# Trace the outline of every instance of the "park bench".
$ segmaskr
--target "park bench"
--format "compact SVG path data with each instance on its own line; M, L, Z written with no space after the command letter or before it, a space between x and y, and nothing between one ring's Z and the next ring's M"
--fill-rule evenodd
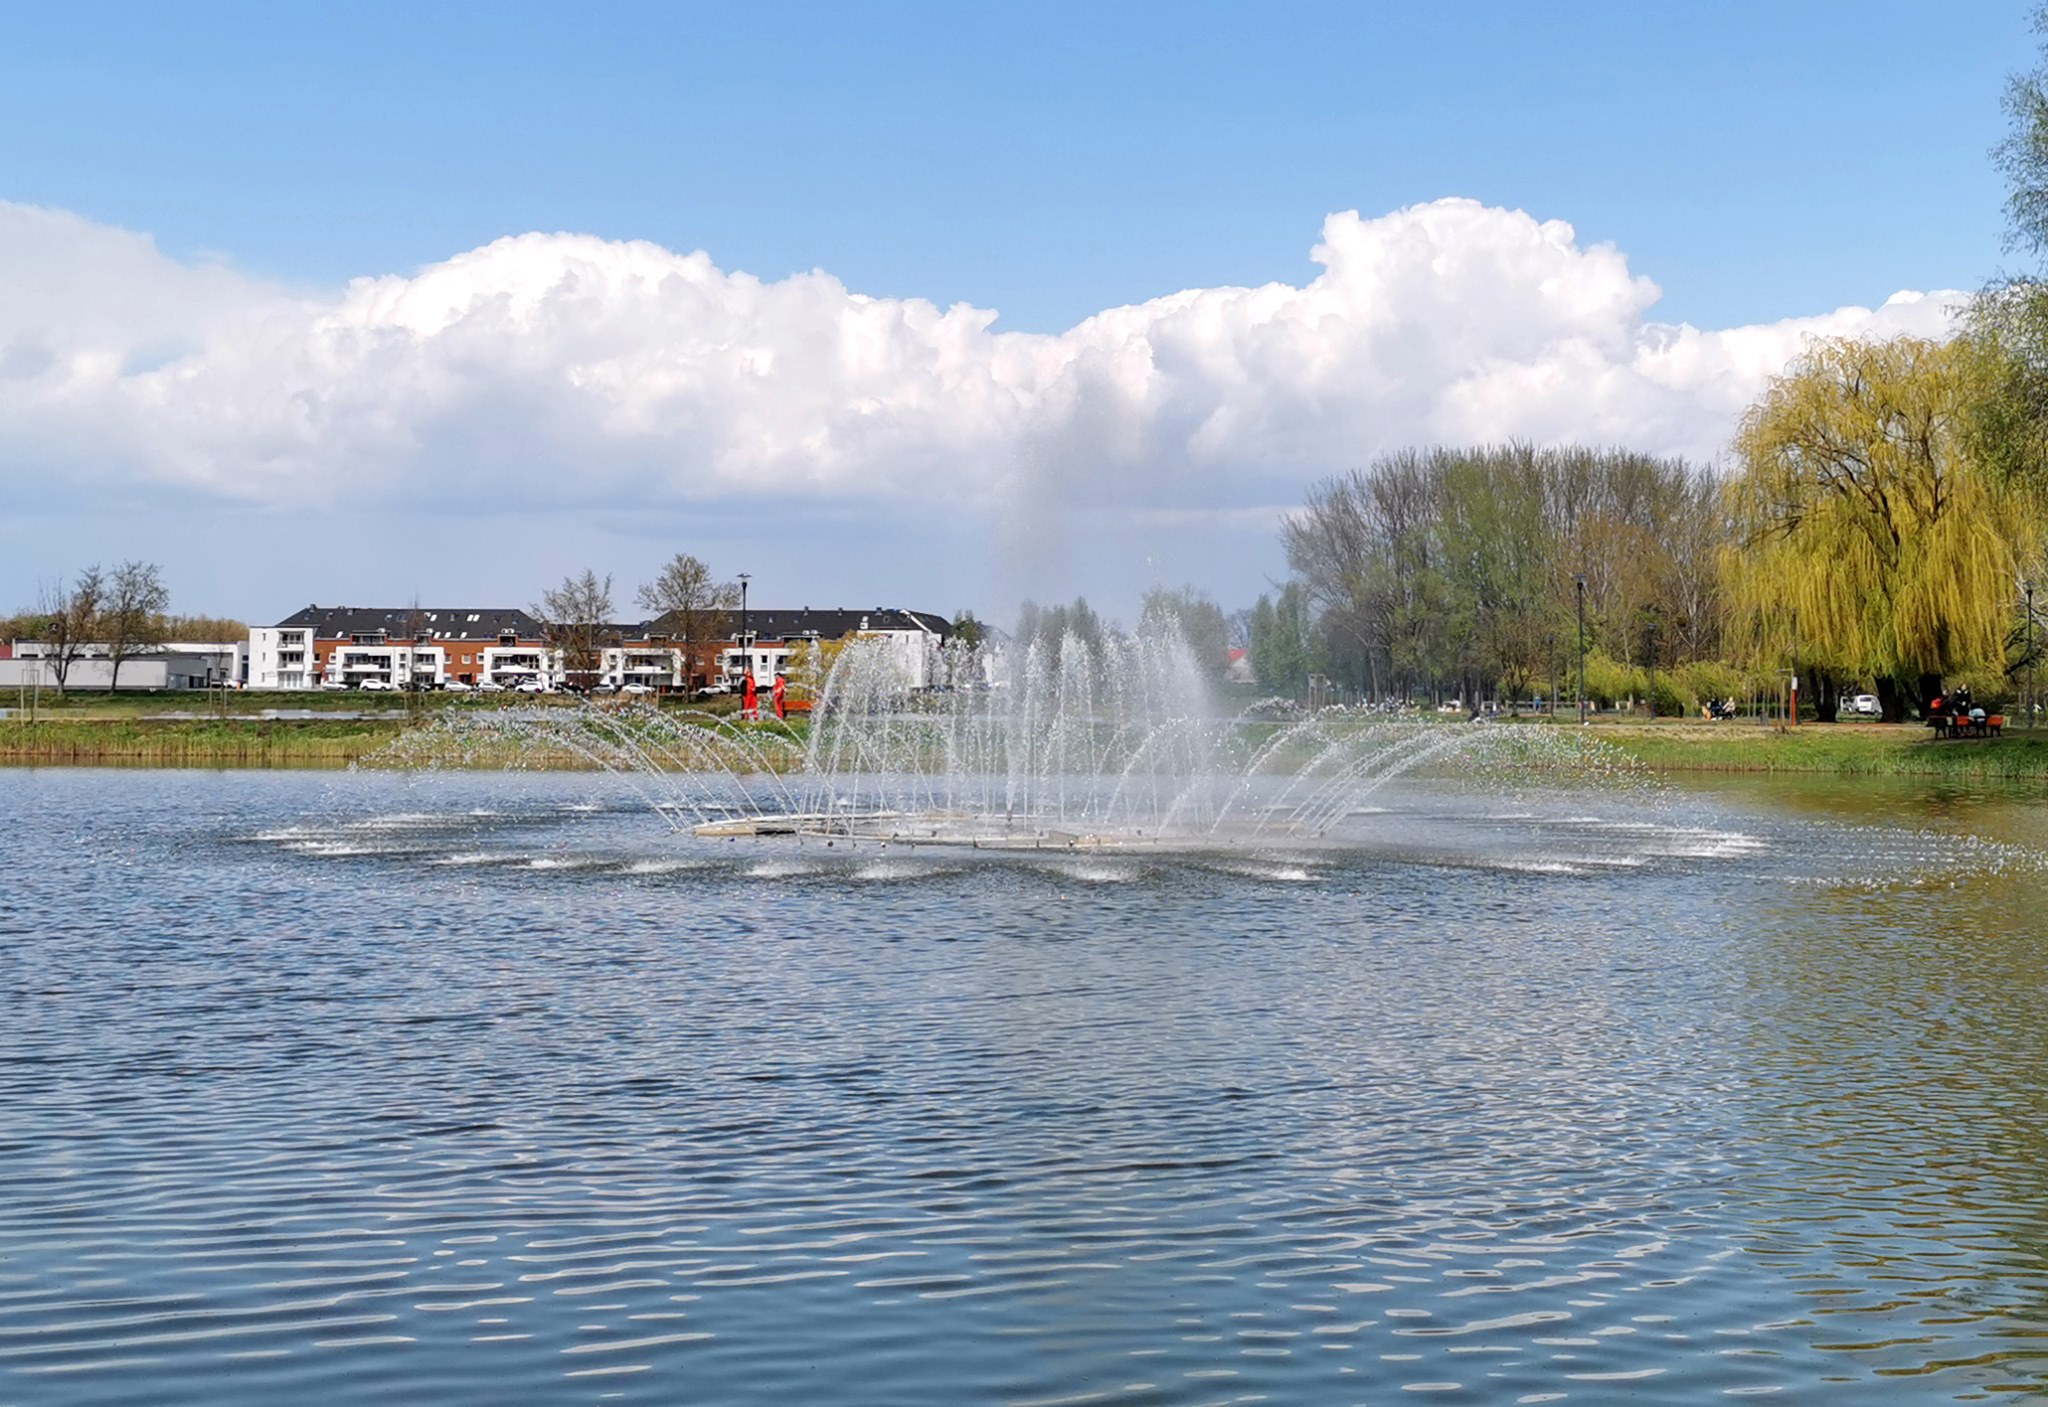
M1981 719L1974 720L1967 717L1943 714L1929 721L1936 730L1936 736L1946 738L1987 738L2001 735L2005 722L2004 716L2000 714L1991 714Z

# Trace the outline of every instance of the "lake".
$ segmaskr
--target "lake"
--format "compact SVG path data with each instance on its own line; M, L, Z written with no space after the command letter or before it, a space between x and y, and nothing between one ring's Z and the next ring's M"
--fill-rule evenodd
M1344 820L1340 844L1194 854L972 851L679 836L615 779L582 775L56 771L0 772L0 1404L561 1403L1689 1403L1751 1396L1900 1404L2048 1395L2048 815L2024 793L1839 782L1510 789L1411 782Z

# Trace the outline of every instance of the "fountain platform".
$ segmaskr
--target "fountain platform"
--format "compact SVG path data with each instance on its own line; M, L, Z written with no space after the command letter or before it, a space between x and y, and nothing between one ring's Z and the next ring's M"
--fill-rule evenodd
M1117 831L1082 831L1015 818L992 818L959 811L878 811L862 813L826 812L751 815L708 821L690 827L693 835L706 838L791 837L914 845L939 845L991 850L1065 850L1122 848L1160 844L1160 834L1141 830Z

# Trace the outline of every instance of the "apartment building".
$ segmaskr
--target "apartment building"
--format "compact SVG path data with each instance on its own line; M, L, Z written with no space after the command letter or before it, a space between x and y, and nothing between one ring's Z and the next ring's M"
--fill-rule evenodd
M441 687L451 682L473 685L489 682L510 687L527 681L552 682L555 673L540 623L522 610L498 608L456 609L325 607L310 605L271 627L253 629L250 638L248 684L257 689L299 689L361 686L367 682L394 688Z
M722 681L738 687L751 667L758 688L770 685L777 674L786 671L791 653L806 642L836 642L859 638L878 642L889 651L907 688L925 688L931 681L931 651L950 638L951 626L944 616L901 608L845 609L814 609L808 608L749 610L743 620L736 612L729 620L736 634L719 652Z
M449 685L556 688L565 682L561 652L549 645L542 624L524 610L501 608L456 609L327 607L308 606L273 626L251 630L246 678L250 688L283 690L342 687L437 688ZM808 642L834 642L857 638L881 641L897 660L907 688L929 683L929 653L949 637L950 623L936 614L878 607L872 610L752 610L727 617L730 638L709 644L694 661L658 620L601 626L596 670L567 682L665 692L714 684L737 688L750 668L763 689L787 668L789 655Z

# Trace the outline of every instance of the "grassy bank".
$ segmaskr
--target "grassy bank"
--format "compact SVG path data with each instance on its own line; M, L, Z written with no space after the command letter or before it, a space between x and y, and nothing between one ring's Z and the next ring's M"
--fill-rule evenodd
M359 762L391 767L428 764L470 770L586 770L598 765L583 753L551 743L544 730L497 734L488 725L498 712L515 707L526 717L536 708L581 709L579 700L549 698L539 705L522 697L513 705L493 699L437 705L411 716L346 717L328 709L315 716L281 718L148 716L123 697L112 702L124 706L110 713L96 712L82 699L71 709L30 720L20 713L0 720L0 766L333 767ZM761 734L767 752L782 737L801 745L807 723L766 721L744 726ZM450 734L430 726L446 714L487 726ZM712 726L701 709L670 716L686 728Z
M323 719L276 721L232 720L101 720L67 718L33 722L0 721L0 765L35 765L205 767L329 767L346 765L394 740L404 726L397 721Z
M1794 730L1749 722L1647 721L1597 720L1585 731L1657 773L1789 773L1854 776L1926 776L1993 779L2048 779L2048 729L1983 740L1936 740L1920 725L1806 724ZM318 717L293 719L97 717L69 713L32 722L0 719L0 765L219 767L335 767L372 757L408 733L403 719ZM436 749L436 764L479 770L510 767L580 769L594 765L586 755L483 734L453 751ZM764 723L763 734L784 732L800 743L804 726ZM1572 723L1527 720L1514 727L1576 729ZM375 760L386 765L407 765L402 748Z
M1665 722L1595 722L1587 731L1658 772L1775 772L1873 776L1936 776L1996 779L2048 778L2048 730L2014 732L1994 739L1937 740L1918 724L1803 724L1795 729L1744 722L1709 723L1673 720Z

